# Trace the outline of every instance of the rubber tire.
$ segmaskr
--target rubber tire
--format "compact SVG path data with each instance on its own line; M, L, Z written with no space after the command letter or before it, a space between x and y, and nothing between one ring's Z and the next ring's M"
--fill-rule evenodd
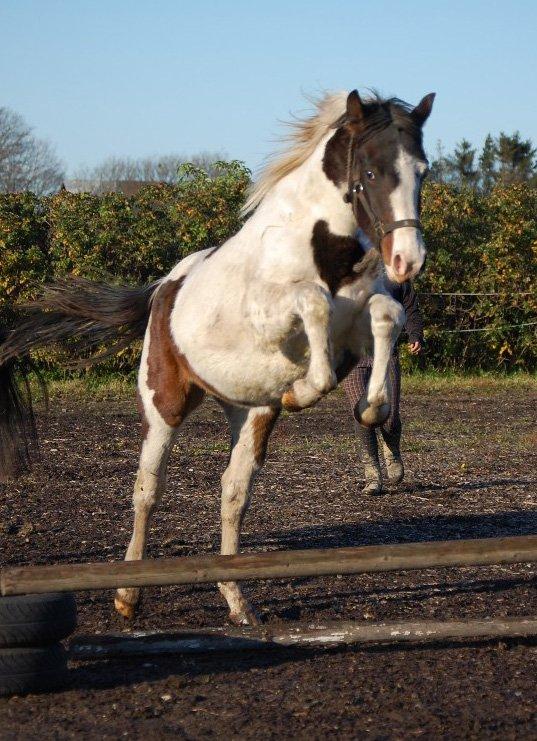
M66 685L68 676L67 663L67 653L61 644L57 643L49 646L0 649L0 696L5 695L22 694L56 690Z
M73 595L69 593L53 593L49 594L35 594L4 597L0 598L0 649L4 648L21 646L44 645L54 643L70 635L76 628L76 603Z

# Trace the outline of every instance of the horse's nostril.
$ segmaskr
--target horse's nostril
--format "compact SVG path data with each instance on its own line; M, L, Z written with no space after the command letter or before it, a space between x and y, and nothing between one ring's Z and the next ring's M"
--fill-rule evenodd
M410 271L411 267L411 263L407 263L404 257L400 254L395 254L393 261L393 267L396 274L400 276L404 276Z

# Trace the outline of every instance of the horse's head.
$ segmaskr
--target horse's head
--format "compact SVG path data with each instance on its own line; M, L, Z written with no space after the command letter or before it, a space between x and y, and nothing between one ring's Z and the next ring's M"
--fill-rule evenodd
M422 146L422 128L431 111L435 94L428 94L414 109L396 99L384 100L379 99L362 101L357 91L352 91L348 97L346 114L341 122L348 141L346 175L348 189L345 198L352 206L358 223L379 246L390 279L400 283L416 276L424 263L426 253L419 220L421 187L429 166Z

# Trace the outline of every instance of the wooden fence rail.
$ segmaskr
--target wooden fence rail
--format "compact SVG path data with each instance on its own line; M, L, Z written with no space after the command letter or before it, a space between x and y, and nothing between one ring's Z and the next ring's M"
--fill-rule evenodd
M3 596L31 593L168 585L314 576L334 574L353 574L442 567L537 562L537 535L500 538L417 543L340 548L248 553L231 556L211 555L124 562L82 564L66 564L7 568L0 573L0 589Z

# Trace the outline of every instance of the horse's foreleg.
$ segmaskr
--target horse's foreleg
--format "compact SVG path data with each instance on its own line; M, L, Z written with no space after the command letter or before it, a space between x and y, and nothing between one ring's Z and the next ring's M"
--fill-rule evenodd
M371 297L368 305L371 323L371 331L373 338L373 362L371 375L366 394L359 401L355 409L355 417L363 426L372 427L382 424L390 414L390 394L387 380L388 366L395 343L404 323L404 311L401 305L391 297L381 294L376 294Z
M222 477L222 499L221 504L222 530L221 553L225 555L237 554L239 550L241 525L248 506L250 490L256 473L264 463L269 436L278 417L279 411L270 407L261 407L247 410L225 404L224 408L231 428L232 438L232 447L228 466ZM253 610L236 582L223 582L218 585L221 593L228 603L231 621L237 624L256 624L258 620Z
M297 289L295 311L302 321L310 350L310 358L309 367L305 378L297 380L290 391L285 394L282 400L283 407L290 409L300 409L311 405L337 386L337 379L333 366L333 356L330 332L330 323L332 311L332 304L326 292L318 286L311 284Z

